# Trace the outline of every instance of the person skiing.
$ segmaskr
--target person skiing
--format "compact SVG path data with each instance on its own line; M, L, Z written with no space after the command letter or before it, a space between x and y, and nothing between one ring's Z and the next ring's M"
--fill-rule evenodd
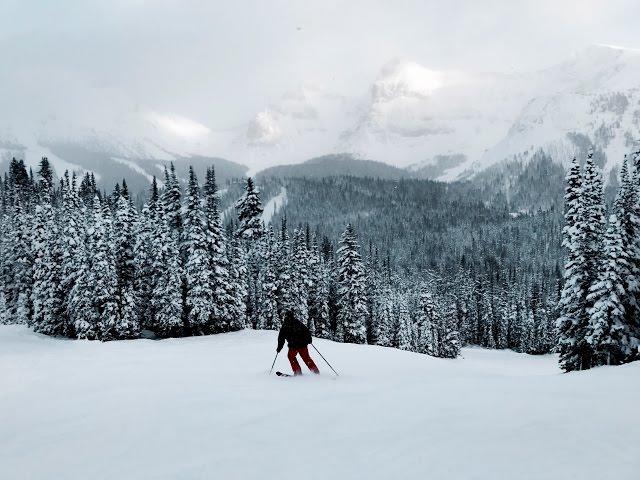
M278 343L276 351L279 353L282 349L286 339L289 350L287 355L295 376L302 374L301 368L296 357L299 354L308 368L315 374L319 374L319 370L308 352L308 345L312 343L312 337L308 328L302 323L296 319L292 311L288 310L285 314L284 320L278 335Z

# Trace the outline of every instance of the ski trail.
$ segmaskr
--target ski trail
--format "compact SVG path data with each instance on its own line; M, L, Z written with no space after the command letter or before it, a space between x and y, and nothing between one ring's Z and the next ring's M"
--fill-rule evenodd
M287 204L287 195L286 188L283 186L278 194L270 199L265 205L261 219L265 225L268 225L271 221L274 215L278 213L283 206Z

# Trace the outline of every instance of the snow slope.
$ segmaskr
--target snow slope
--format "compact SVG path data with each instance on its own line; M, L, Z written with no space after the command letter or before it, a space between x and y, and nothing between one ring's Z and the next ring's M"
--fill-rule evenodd
M277 214L280 210L287 202L287 192L285 187L283 186L277 195L273 197L265 204L261 218L262 222L266 225L270 224L273 216Z
M340 344L318 340L314 342L342 375L336 381L314 351L322 376L286 380L268 375L276 341L276 332L246 331L216 336L159 341L141 340L105 343L53 339L34 334L22 326L0 326L0 477L9 479L305 479L543 479L547 480L636 478L640 469L638 399L640 395L640 364L561 375L554 356L534 357L506 351L463 350L464 357L453 362L380 347ZM276 368L290 371L282 353Z

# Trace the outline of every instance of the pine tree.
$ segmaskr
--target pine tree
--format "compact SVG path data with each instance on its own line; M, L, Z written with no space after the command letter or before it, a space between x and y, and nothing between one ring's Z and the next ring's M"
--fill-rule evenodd
M233 304L232 289L229 266L227 256L227 245L219 206L218 191L214 168L208 168L206 174L206 179L204 188L205 198L206 231L209 254L209 261L212 277L213 300L212 305L212 323L211 328L213 332L221 332L227 330L230 320L230 312Z
M418 331L416 348L417 352L434 356L438 356L437 339L437 327L440 322L439 315L431 293L426 285L422 285L420 291L418 309L416 313L417 321L417 329Z
M61 248L62 258L62 278L61 287L65 294L64 328L66 336L75 336L74 327L71 316L70 296L80 271L82 259L80 255L80 245L82 241L83 231L83 215L76 187L76 178L75 173L70 177L68 171L64 173L62 214L60 215L62 244Z
M620 223L620 231L622 243L622 248L627 258L629 266L623 273L624 287L626 294L621 300L625 309L625 323L629 326L630 348L634 351L636 356L640 358L640 170L640 153L634 153L634 169L629 173L627 159L625 159L621 173L621 184L614 204L616 217Z
M228 251L228 260L230 267L230 282L231 288L230 292L232 300L229 311L229 318L228 329L231 331L242 329L246 327L246 308L247 286L247 269L245 252L237 237L232 235L230 247Z
M494 333L495 329L495 317L494 308L491 295L487 292L482 299L482 315L480 321L482 328L482 335L481 342L482 346L492 349L496 347L495 337Z
M37 184L38 200L43 202L43 199L49 198L50 203L54 193L53 189L54 185L54 172L47 157L42 157L39 164L38 175L40 179Z
M164 208L161 204L157 212L158 218L156 224L157 229L153 243L154 257L154 265L153 269L155 273L154 289L152 295L152 303L155 316L155 332L162 337L177 337L183 335L184 329L182 318L182 294L181 290L182 280L182 272L177 238L178 233L172 229L172 217L164 215Z
M355 232L352 226L348 224L341 238L340 245L337 252L338 258L338 295L339 315L338 319L339 325L343 332L343 341L349 343L366 343L366 321L367 315L365 289L365 276Z
M160 201L162 204L163 213L169 223L171 229L179 234L182 234L182 226L183 224L181 212L181 196L180 185L176 175L173 163L171 163L170 169L170 173L167 171L166 166L164 171L165 177L165 188Z
M53 209L51 204L50 191L46 183L47 179L43 179L40 194L40 202L36 206L32 237L33 275L32 303L33 309L33 317L32 322L35 330L40 331L45 321L47 300L51 294L50 290L49 273L51 267L48 263L50 257L49 252L53 245L54 234Z
M587 331L586 338L594 352L593 365L616 365L622 363L631 353L629 326L626 321L623 300L627 294L625 290L624 279L629 269L629 262L623 246L622 235L622 227L615 215L611 215L604 242L604 253L598 281L591 286L588 299L594 305L589 309L590 321Z
M277 256L277 266L276 270L277 280L277 289L276 293L278 305L278 316L282 319L288 310L294 310L296 299L295 294L296 286L294 280L294 274L293 263L291 257L291 250L288 232L285 218L282 222L280 240L276 244Z
M378 320L379 326L378 345L389 347L393 345L394 341L394 325L393 300L391 290L389 286L385 286L381 294L379 314L379 318Z
M501 295L501 300L498 309L496 340L496 348L501 349L508 348L508 340L509 318L509 307L506 298L506 292L503 291Z
M135 270L134 273L134 287L136 298L136 311L137 321L141 329L146 329L153 330L155 323L155 315L152 300L155 283L153 240L153 236L156 230L155 224L156 220L156 207L151 199L150 202L144 205L135 228L134 261Z
M522 326L520 340L518 350L523 353L532 353L534 350L534 336L533 334L535 326L535 320L533 312L529 306L526 305L522 313Z
M110 208L107 202L101 203L94 201L94 212L95 224L91 241L93 252L93 273L92 280L95 292L94 305L99 318L98 333L99 339L103 341L115 340L120 338L119 326L120 322L120 311L118 303L118 279L115 256L116 247L113 241L113 227Z
M369 257L366 269L366 297L368 302L367 307L368 314L367 319L367 344L377 344L380 327L378 321L380 304L378 292L379 288L379 276L380 278L377 250L374 250L370 243L369 252Z
M314 324L309 322L308 307L308 291L310 283L309 272L309 253L306 247L305 236L303 231L299 230L294 230L294 241L292 258L293 274L293 279L295 295L294 311L296 319L308 326L313 335L315 329Z
M69 318L73 326L73 331L78 339L85 339L94 340L100 338L100 319L94 302L96 297L94 276L95 270L93 251L96 225L96 211L100 204L96 195L93 202L88 204L88 208L81 226L81 237L76 252L76 263L78 267L77 275L68 299L69 309Z
M413 351L414 349L414 337L413 326L409 312L409 309L405 298L399 300L398 311L398 348L402 350Z
M260 237L263 231L263 227L261 217L263 210L260 198L259 192L255 187L253 180L250 176L247 180L246 190L244 196L235 204L238 211L238 219L239 223L237 233L241 238L249 240L254 240Z
M30 324L31 308L30 298L33 285L33 260L31 242L32 221L31 216L17 194L13 198L14 204L11 211L10 225L7 238L8 242L6 247L7 255L6 261L7 267L4 284L9 318L14 319L14 323L25 322Z
M185 307L187 308L190 327L195 334L205 334L212 332L213 306L213 273L211 269L210 254L210 244L207 237L207 228L206 219L200 204L199 188L196 176L192 167L190 167L186 210L184 226L184 244L186 253L185 268L185 275L187 287Z
M278 312L277 289L276 262L276 243L273 228L269 226L266 233L261 240L260 255L262 259L262 265L260 269L258 282L259 288L258 328L267 329L279 329L281 325L281 321Z
M459 332L455 321L453 305L447 305L444 309L444 315L441 316L439 334L438 333L439 343L438 349L440 358L455 358L459 355L461 347L459 336Z
M115 205L113 238L115 245L115 260L117 280L117 293L119 313L119 321L116 328L118 338L134 338L139 335L140 329L136 307L135 276L135 258L134 251L135 239L134 235L136 218L136 213L127 197L128 195L125 181L123 187L121 195L117 200Z
M4 292L1 288L0 291L0 325L4 325L9 323L8 320L7 310L6 299Z
M590 367L591 359L591 350L585 339L586 329L589 324L587 298L589 283L589 275L586 260L588 254L585 239L585 224L587 220L587 215L584 210L591 207L586 204L587 198L584 190L593 188L592 184L594 175L594 166L591 158L587 159L590 176L583 179L578 162L574 159L566 178L567 183L565 197L565 225L563 229L563 244L567 253L564 276L565 281L560 302L560 316L557 323L558 333L558 348L560 355L560 367L566 371L578 370Z
M323 262L317 243L315 236L311 243L309 262L309 293L308 306L309 324L314 326L314 335L323 338L328 338L329 334L328 284L328 275L326 267Z
M94 304L94 289L91 260L89 258L86 245L80 245L77 254L79 269L76 279L69 296L70 318L77 338L93 340L98 339L99 335L99 319Z

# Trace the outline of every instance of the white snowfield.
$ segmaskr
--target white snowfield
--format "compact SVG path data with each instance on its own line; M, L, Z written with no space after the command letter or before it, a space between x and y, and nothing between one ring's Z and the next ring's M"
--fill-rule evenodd
M222 335L157 341L143 340L103 343L55 339L35 334L23 326L0 326L0 479L28 479L392 479L567 480L640 478L640 363L561 375L554 356L529 356L506 351L463 349L463 359L445 360L380 347L343 344L314 339L314 343L342 375L336 380L314 350L310 349L322 372L320 377L282 378L267 375L275 353L276 331L245 331ZM291 371L283 351L279 357L275 369Z

